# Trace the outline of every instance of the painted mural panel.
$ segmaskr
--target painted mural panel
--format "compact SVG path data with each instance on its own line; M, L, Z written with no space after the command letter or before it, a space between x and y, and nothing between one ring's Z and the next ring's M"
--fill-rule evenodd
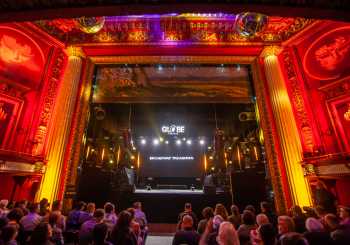
M43 51L39 44L30 36L18 29L10 26L0 26L0 75L12 81L17 82L29 87L36 87L40 84L45 62L45 56Z
M349 74L350 62L349 63L350 55L350 26L341 27L335 28L327 32L315 39L310 44L310 45L306 51L303 61L304 68L306 73L311 79L320 80L330 80L337 79L344 76Z
M252 93L249 82L248 67L237 65L178 64L138 65L136 64L132 65L103 66L97 68L94 89L93 99L94 103L135 101L146 102L167 102L171 101L178 102L233 102L237 101L242 102L247 102L251 101Z

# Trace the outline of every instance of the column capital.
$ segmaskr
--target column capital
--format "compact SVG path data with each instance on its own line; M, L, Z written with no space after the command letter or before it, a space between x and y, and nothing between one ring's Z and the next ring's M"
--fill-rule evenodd
M66 52L69 57L78 57L82 58L86 57L86 56L82 48L80 47L70 46L66 48Z
M270 56L276 56L280 54L283 49L281 46L273 45L269 46L266 46L262 51L260 55L260 57L265 58L269 57Z

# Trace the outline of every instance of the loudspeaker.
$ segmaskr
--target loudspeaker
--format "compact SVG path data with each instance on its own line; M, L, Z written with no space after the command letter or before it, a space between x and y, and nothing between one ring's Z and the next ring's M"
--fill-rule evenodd
M204 194L209 195L215 195L216 193L216 186L204 186L204 189L203 187Z

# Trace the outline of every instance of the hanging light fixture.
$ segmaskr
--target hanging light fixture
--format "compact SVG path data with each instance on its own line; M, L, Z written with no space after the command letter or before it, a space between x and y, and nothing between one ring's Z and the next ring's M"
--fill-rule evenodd
M93 34L99 32L103 27L105 22L105 18L104 16L100 17L83 17L85 16L76 19L76 21L77 28L78 28L82 31L89 34Z

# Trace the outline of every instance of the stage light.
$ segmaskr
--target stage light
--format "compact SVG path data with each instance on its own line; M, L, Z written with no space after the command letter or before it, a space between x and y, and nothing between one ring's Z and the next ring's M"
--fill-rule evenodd
M210 146L208 146L208 150L211 150L213 148Z
M230 147L228 147L229 150L233 150L232 149L231 145Z
M134 166L131 166L131 169L134 169Z
M136 151L136 147L133 146L132 148L135 152Z
M176 139L176 144L178 145L182 145L180 144L182 143L180 139L178 139L177 141Z
M113 164L115 162L113 160L109 160L109 163Z
M146 139L141 139L141 144L144 145L146 144Z
M232 161L229 161L229 164L232 164Z
M92 148L91 151L92 152L94 152L96 150Z
M186 140L185 136L184 138L182 138L183 141L187 141Z
M111 147L108 149L113 150L113 148Z
M164 140L163 136L162 138L161 136L159 139L160 142L163 142Z
M159 145L159 139L154 139L153 141L153 145Z
M213 167L210 169L214 171L215 169L215 167Z
M132 154L130 158L133 160L135 159L135 156L133 155Z
M205 143L206 142L202 139L199 141L200 145L204 145Z
M192 143L192 141L190 140L188 140L186 141L187 145L191 145Z
M168 146L169 142L168 139L167 141L166 139L165 144L167 144Z
M213 156L210 156L209 159L212 160L213 160Z

